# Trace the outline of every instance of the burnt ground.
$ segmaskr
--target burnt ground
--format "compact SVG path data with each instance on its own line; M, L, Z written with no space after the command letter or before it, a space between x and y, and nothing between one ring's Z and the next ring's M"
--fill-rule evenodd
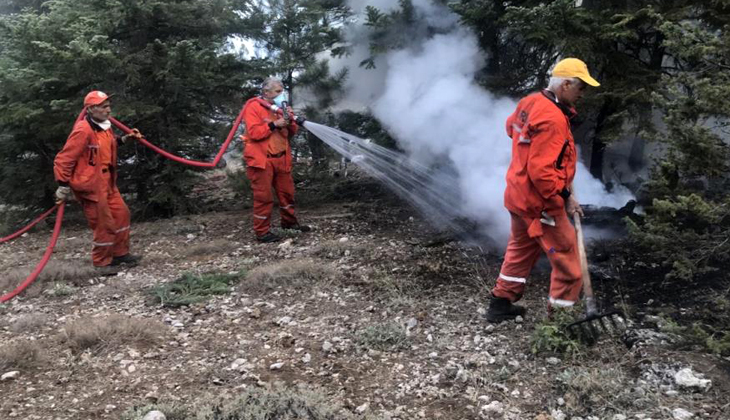
M93 419L140 418L152 405L167 411L168 418L188 418L252 390L271 390L274 383L311 396L309 417L273 417L278 418L489 419L615 419L730 418L728 361L699 346L680 345L662 316L693 308L630 281L606 274L598 277L597 289L634 317L632 349L619 338L608 337L592 347L580 347L574 353L534 352L531 337L546 315L548 271L542 269L533 274L524 300L529 312L523 321L490 326L482 319L488 289L499 270L501 250L487 251L455 241L433 240L439 235L414 212L365 177L338 179L327 184L303 182L298 187L301 220L315 229L306 235L287 232L288 240L278 244L256 244L250 229L250 209L244 198L235 199L218 176L197 189L218 211L133 224L132 249L146 256L140 265L110 277L96 277L88 270L90 234L76 209L71 211L52 261L42 279L25 294L0 308L0 374L17 370L17 378L0 381L0 419ZM224 293L188 306L166 307L151 299L149 289L178 279L185 273L235 273L241 278ZM0 245L0 286L8 288L20 281L44 252L50 229L47 225L11 243ZM678 383L676 373L688 367L699 384Z

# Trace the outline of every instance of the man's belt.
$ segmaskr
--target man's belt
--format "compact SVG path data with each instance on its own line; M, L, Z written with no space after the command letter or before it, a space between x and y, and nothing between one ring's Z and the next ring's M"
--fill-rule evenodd
M275 154L267 153L267 157L270 158L278 158L284 156L286 153L286 151L283 151Z

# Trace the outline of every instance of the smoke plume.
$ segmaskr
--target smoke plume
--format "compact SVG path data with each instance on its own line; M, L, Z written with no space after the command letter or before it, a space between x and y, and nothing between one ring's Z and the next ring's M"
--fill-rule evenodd
M379 58L377 71L361 78L359 74L370 70L354 69L357 74L352 77L350 94L345 102L350 106L358 103L369 108L373 114L386 128L412 158L428 165L449 168L457 173L461 200L453 206L459 206L458 213L478 222L484 233L501 243L505 243L509 233L509 215L503 204L505 176L511 157L511 141L505 133L505 120L515 110L515 100L496 97L475 83L475 73L483 67L486 58L480 50L475 35L458 24L458 18L445 7L436 5L428 0L413 0L419 17L430 30L421 31L423 36L414 38L410 45ZM580 203L621 207L632 195L626 190L612 194L607 193L602 183L592 177L581 163L574 185ZM393 5L392 2L380 1L352 0L351 4L357 12L366 4L377 6ZM353 58L359 62L358 52L366 51L365 44L355 42ZM362 34L361 28L353 28L353 42ZM367 97L366 92L378 92L377 97Z

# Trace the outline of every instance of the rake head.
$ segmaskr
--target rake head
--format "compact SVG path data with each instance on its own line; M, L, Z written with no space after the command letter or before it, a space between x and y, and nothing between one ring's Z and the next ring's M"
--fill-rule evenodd
M603 313L590 312L582 319L565 326L566 331L571 338L577 339L589 344L593 344L597 342L601 335L605 334L615 336L621 335L627 328L626 322L623 312L619 310L615 310Z

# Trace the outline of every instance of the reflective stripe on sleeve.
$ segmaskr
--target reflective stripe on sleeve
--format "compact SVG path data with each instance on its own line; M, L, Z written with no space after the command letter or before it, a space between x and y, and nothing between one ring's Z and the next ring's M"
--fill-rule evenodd
M508 276L501 273L500 272L499 278L500 278L506 281L521 283L526 283L526 278L516 277Z

